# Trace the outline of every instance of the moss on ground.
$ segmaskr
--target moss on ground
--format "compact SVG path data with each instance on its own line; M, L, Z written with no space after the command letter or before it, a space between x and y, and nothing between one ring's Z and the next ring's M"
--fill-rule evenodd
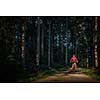
M20 78L20 80L19 78L17 82L31 82L42 78L46 78L47 77L55 74L62 73L62 72L67 70L70 68L68 67L61 67L63 68L55 69L51 69L39 72L38 74L34 75L34 73L23 73L19 76ZM93 69L87 68L81 68L81 72L86 74L87 75L88 75L94 79L100 80L100 73L95 72Z
M93 69L89 68L82 68L82 72L90 76L94 79L100 80L100 73L99 73Z
M27 82L31 82L42 78L46 78L47 77L55 74L60 73L63 71L67 70L68 68L69 67L65 68L67 67L61 67L63 68L55 69L51 69L40 72L38 73L40 74L34 75L34 72L33 74L31 73L24 73L20 74L19 79L18 78L17 82L22 82L20 83Z

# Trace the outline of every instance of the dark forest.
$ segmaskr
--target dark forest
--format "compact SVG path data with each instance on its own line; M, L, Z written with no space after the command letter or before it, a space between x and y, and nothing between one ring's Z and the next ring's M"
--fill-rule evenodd
M72 82L100 82L100 17L98 16L1 16L0 19L0 82L14 83L19 82ZM71 66L70 59L71 58L74 53L78 59L78 61L77 65L78 71L72 71L70 70ZM88 81L83 76L83 80L76 81L72 78L71 80L67 81L67 76L71 74L73 74L73 78L76 74L80 79L80 74L89 76L90 81ZM59 77L55 79L54 76L55 76ZM46 80L48 76L50 79ZM62 77L64 76L65 78Z

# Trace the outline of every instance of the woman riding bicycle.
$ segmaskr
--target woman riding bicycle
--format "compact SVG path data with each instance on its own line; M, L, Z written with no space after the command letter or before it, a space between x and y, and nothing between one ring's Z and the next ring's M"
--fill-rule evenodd
M76 63L78 63L78 60L76 56L75 55L74 53L70 60L70 64L71 62L72 64L71 70L74 71L78 68L77 67Z

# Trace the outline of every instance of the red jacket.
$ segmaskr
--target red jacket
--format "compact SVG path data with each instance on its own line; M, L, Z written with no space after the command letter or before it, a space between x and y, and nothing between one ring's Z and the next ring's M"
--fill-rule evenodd
M78 60L75 56L71 58L70 61L71 63L75 63L79 61Z

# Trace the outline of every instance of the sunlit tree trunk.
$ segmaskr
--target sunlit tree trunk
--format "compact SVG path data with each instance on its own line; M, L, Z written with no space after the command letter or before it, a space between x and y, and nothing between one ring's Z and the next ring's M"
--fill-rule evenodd
M22 59L22 65L25 65L25 30L26 26L25 22L25 19L24 16L22 20L24 21L22 24L22 37L21 35L22 39L22 45L21 49L22 51L21 55Z
M63 44L63 37L64 33L63 35L63 31L62 27L63 29L63 24L61 24L61 33L60 34L61 38L60 36L61 40L61 53L62 63L65 63L63 62L64 58L63 53L64 49Z
M22 58L22 62L23 66L25 62L25 56L24 58L25 54L24 49L25 51L24 44L25 40L24 37L25 36L24 32L22 34L22 48L21 46L22 52L21 56ZM24 30L24 26L22 26L22 29Z
M95 63L95 67L98 67L98 55L97 48L98 50L97 40L97 36L98 32L97 34L98 28L98 17L95 17L95 28L94 41L94 51Z

